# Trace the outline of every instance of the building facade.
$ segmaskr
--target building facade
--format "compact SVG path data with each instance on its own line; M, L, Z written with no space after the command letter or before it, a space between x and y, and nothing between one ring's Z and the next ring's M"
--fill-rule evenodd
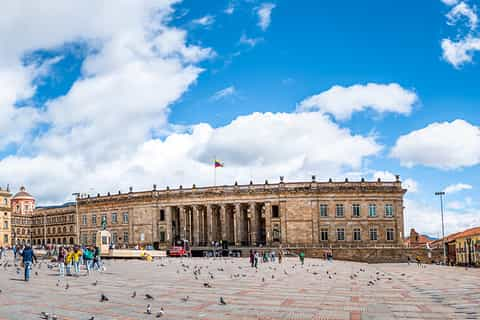
M129 193L123 193L77 197L76 202L54 207L37 208L31 212L27 210L21 211L22 205L17 201L11 203L20 206L20 211L12 213L13 243L23 242L35 245L44 244L68 244L72 243L95 244L96 234L102 227L103 221L117 247L126 247L152 245L158 248L168 248L178 240L188 240L192 246L205 246L221 240L236 246L279 246L352 247L403 247L403 197L406 190L402 188L399 178L394 182L372 181L317 182L313 176L311 182L287 183L281 178L279 183L252 184L211 187L198 187L157 190L155 184L152 190L135 192L130 188Z
M0 247L5 247L10 245L11 229L11 200L12 194L11 194L8 186L4 189L0 187Z

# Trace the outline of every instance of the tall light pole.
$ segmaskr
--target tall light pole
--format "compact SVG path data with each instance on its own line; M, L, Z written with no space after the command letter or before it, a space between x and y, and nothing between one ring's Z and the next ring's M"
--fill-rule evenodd
M443 253L443 261L445 265L446 263L446 250L445 243L444 224L444 214L443 197L445 196L445 192L441 191L442 192L435 192L436 197L437 196L440 196L441 212L442 231L442 235Z

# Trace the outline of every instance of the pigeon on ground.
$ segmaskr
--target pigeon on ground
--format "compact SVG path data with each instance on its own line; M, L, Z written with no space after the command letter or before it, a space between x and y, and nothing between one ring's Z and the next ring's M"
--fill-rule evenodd
M186 296L181 299L185 304L189 299L189 296Z
M50 314L45 312L41 312L41 318L44 319L49 319L50 315Z
M151 309L151 305L149 304L148 304L146 309L146 313L149 314L151 314L152 313Z
M94 286L98 285L98 280L97 280L93 283L91 284Z
M157 314L156 313L156 318L159 318L163 316L164 315L164 311L163 306Z
M145 299L150 300L154 300L154 297L153 296L149 294L145 294Z
M224 297L220 297L220 299L219 300L221 305L226 305L227 304L223 298Z
M212 286L207 282L208 283L204 283L203 286L207 288L211 288Z
M136 297L136 291L134 291L131 297L134 298Z
M65 287L65 290L68 290L69 288L69 284L67 283Z
M94 320L96 318L93 316L88 319L90 320Z
M106 297L102 292L100 302L105 302L110 300L108 299L110 298Z

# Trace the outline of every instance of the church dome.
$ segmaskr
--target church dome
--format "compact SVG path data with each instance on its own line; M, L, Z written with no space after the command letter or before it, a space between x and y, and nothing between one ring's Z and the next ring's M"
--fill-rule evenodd
M15 194L12 199L30 199L34 200L34 197L27 192L24 186L23 185L20 189L20 191Z

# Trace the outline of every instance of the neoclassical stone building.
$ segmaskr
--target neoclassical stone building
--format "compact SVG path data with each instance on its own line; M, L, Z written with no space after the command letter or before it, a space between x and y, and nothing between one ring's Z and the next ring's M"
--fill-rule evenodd
M77 198L80 235L79 242L88 244L92 243L103 219L107 221L107 229L112 232L112 238L119 245L151 244L162 248L170 246L175 240L186 239L194 246L204 246L214 241L227 240L230 245L243 246L272 245L297 246L349 246L353 247L378 246L403 246L403 197L406 190L402 188L399 178L395 182L367 181L317 182L313 176L311 182L295 183L275 183L206 187L157 190L155 185L151 191L132 192Z
M3 247L10 245L11 233L11 198L12 194L11 194L8 186L5 188L0 187L0 246Z
M405 193L398 176L396 182L368 181L317 182L313 176L311 182L284 182L257 184L208 187L198 187L158 190L154 184L152 190L135 192L130 188L130 192L92 196L78 196L75 203L69 203L61 206L37 208L31 213L18 214L14 212L12 219L13 242L19 240L36 245L66 243L94 244L96 234L104 220L117 247L130 247L136 245L153 245L159 248L168 248L177 240L186 239L194 246L207 246L213 241L226 241L235 246L278 246L351 247L401 247L403 243L403 197Z

